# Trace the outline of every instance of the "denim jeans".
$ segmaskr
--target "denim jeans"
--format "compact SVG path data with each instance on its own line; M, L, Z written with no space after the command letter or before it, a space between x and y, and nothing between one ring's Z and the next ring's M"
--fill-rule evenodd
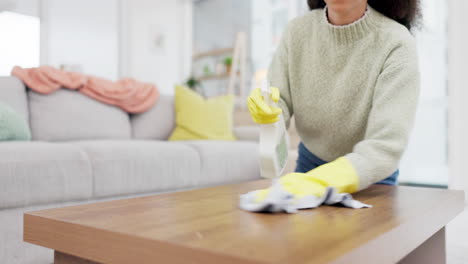
M298 150L299 154L297 159L295 172L304 173L309 171L328 162L322 160L309 151L302 142L299 145ZM396 185L399 174L399 169L387 178L377 183L377 184Z

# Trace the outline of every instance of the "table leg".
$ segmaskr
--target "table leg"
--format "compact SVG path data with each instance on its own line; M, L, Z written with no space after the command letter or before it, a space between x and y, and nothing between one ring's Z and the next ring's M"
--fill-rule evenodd
M445 231L445 226L436 233L408 255L399 262L399 264L446 264Z
M99 264L99 263L91 261L77 257L64 253L58 251L54 251L54 264Z

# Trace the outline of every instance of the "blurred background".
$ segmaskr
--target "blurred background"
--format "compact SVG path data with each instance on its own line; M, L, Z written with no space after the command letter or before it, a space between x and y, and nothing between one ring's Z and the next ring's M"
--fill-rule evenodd
M114 80L124 77L131 77L144 81L155 83L163 94L172 94L174 84L185 83L206 97L229 93L237 94L239 118L237 122L248 122L242 115L242 103L251 88L256 85L255 75L267 69L288 20L308 12L305 0L101 0L0 0L0 75L9 75L13 66L33 67L40 65L50 65L68 70L82 72ZM468 185L465 170L465 154L468 149L468 127L466 123L468 93L465 88L468 79L466 71L468 35L464 22L468 7L467 1L447 0L422 0L423 10L423 26L414 32L418 44L422 82L422 87L416 123L409 146L401 164L400 184L466 189Z

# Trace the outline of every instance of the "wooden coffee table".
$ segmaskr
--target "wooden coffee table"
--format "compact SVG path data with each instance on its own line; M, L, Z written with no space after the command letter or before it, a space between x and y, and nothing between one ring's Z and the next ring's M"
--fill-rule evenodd
M354 196L358 199L375 207L356 210L346 208L325 206L312 210L303 210L296 214L260 214L245 212L238 209L238 195L251 190L267 187L271 182L263 180L253 182L145 197L105 202L32 212L24 214L24 241L55 250L55 263L265 263L397 263L445 263L445 225L464 209L463 192L433 189L376 185Z

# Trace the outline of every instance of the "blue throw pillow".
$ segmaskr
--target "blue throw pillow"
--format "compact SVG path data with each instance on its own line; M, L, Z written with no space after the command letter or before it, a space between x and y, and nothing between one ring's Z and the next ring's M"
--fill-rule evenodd
M28 125L25 119L16 112L10 107L0 102L0 141L27 140L31 140L31 133Z

